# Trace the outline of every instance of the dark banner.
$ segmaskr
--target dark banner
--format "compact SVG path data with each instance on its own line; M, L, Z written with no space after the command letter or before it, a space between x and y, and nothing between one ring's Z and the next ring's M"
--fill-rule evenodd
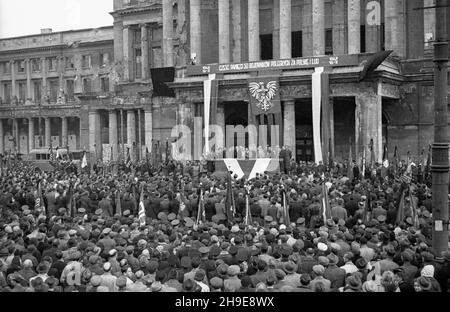
M256 116L264 114L266 115L271 114L276 114L281 113L280 94L280 88L279 81L277 77L263 77L259 78L253 78L248 80L248 89L250 97L250 103L251 107L252 115Z

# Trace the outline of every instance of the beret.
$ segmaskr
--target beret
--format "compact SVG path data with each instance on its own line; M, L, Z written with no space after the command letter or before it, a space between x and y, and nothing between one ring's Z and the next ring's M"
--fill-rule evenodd
M266 220L264 221L271 222L273 221L273 217L269 215L266 215L264 219Z
M129 216L130 215L130 211L128 210L127 210L123 212L123 216Z
M97 209L95 212L96 215L102 215L102 209Z
M79 212L81 214L86 212L85 208L79 208L78 210L78 214Z
M174 227L175 226L179 225L180 221L177 219L173 220L172 219L171 223Z
M297 220L297 224L301 225L305 223L305 218L300 218Z
M175 219L176 217L175 213L170 213L167 217L168 220L171 221Z

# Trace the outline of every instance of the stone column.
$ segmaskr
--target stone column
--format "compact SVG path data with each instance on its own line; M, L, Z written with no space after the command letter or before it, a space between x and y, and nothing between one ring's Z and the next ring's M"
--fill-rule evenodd
M360 31L361 27L360 18L360 14L361 10L360 5L360 0L348 0L348 54L359 54L361 51L361 46L360 41L361 36Z
M135 127L136 123L135 112L134 110L127 110L127 143L130 147L131 148L133 144L133 142L136 143L136 134Z
M371 1L369 6L367 2L366 11L366 21L365 25L366 45L366 52L377 52L381 50L381 3L377 1Z
M273 52L273 59L280 59L280 42L281 44L280 37L280 0L273 0Z
M61 117L62 125L62 138L61 140L62 148L67 148L68 144L68 118L66 117Z
M44 141L45 147L49 148L50 147L51 139L51 126L50 121L51 123L50 117L45 117L44 120L45 124Z
M313 56L325 55L325 12L324 8L325 6L323 0L312 0L312 32L313 52Z
M425 51L429 53L430 50L433 50L433 41L435 40L436 24L436 9L434 8L432 9L428 9L424 10L424 33ZM424 0L424 7L431 7L436 5L436 0Z
M131 47L132 36L132 32L129 26L125 25L124 24L123 31L123 77L124 81L130 81L132 78L132 59L133 57Z
M65 88L64 77L65 64L64 63L64 57L58 57L58 64L59 82L59 89L64 92Z
M113 150L112 155L112 160L117 161L118 159L118 129L117 114L115 110L110 110L109 113L109 143L112 147Z
M146 80L150 78L149 71L149 55L148 34L148 29L146 24L142 24L141 27L141 44L142 58L141 62L142 70L142 80Z
M97 159L101 159L101 153L102 147L101 140L100 117L100 115L98 111L90 111L89 114L89 150L91 154L91 159L95 159L95 162Z
M44 102L44 100L47 94L47 63L46 58L41 58L41 73L42 79L41 98L42 96L41 101ZM80 86L81 84L81 79L79 79L80 81Z
M173 18L173 0L163 0L162 3L163 27L163 43L164 65L166 67L174 67L174 59L173 36L174 29Z
M28 143L29 149L28 153L29 153L35 148L34 143L35 136L34 131L34 120L33 118L29 118L28 121Z
M218 0L218 8L219 30L218 34L219 38L219 63L223 64L224 63L230 63L230 0Z
M248 0L248 45L249 61L256 61L260 60L260 40L259 35L260 37L259 26L259 0Z
M284 131L283 140L283 145L288 147L292 152L293 155L295 155L296 144L295 121L295 100L287 100L283 102L284 108L283 127Z
M342 55L347 54L347 24L345 18L346 12L345 0L335 0L332 5L333 15L332 13L333 25L333 54L338 55Z
M4 154L4 138L3 123L3 119L0 119L0 153Z
M144 129L145 141L145 145L148 149L149 152L152 152L153 132L153 118L152 107L152 103L149 103L151 104L147 106L145 111L144 112Z
M291 0L279 0L280 8L280 59L290 59L292 56L292 46L291 13L292 10L291 5Z
M312 13L311 15L312 9L312 0L304 0L303 2L302 15L302 53L303 57L312 56L313 52L312 45Z
M395 52L393 54L401 57L405 57L405 36L405 19L404 4L404 0L392 0L388 1L385 1L385 50L392 50Z
M138 119L137 126L138 124L138 136L137 143L138 155L138 160L141 160L142 158L142 133L141 116L141 109L138 109L137 113Z
M190 57L192 57L192 54L196 54L196 58L197 64L202 64L201 53L201 0L190 0L190 41L191 53Z
M366 149L366 159L369 159L370 155L367 153L371 138L374 140L374 151L377 162L382 162L382 154L383 150L382 143L382 96L377 92L369 91L356 96L356 109L357 119L355 124L356 132L356 137L358 149L361 154L363 150ZM382 87L380 83L378 88Z
M233 41L232 39L233 45L232 50L233 62L241 62L242 60L242 46L241 44L242 38L241 11L241 5L240 0L232 0L232 17L233 37Z
M335 159L335 140L334 121L334 98L330 97L329 100L329 110L330 126L330 130L331 146L331 150L332 158Z
M14 98L17 96L16 91L16 68L15 64L16 64L14 60L12 61L11 62L11 97L13 104L14 102Z
M24 62L26 62L26 66L27 84L27 101L31 101L33 97L32 87L31 82L31 74L32 76L31 67L31 63L30 59L28 59Z

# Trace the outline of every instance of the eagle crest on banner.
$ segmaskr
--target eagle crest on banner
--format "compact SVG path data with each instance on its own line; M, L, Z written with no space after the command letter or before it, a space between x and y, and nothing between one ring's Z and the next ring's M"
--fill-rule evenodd
M254 82L249 84L249 89L251 94L259 103L255 105L261 110L266 111L270 110L274 105L271 101L275 97L277 89L277 81L269 81L266 86L263 81L258 83Z

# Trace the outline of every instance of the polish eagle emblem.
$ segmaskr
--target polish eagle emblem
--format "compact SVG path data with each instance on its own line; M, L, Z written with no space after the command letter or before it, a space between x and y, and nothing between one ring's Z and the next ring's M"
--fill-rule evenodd
M276 81L269 81L266 86L263 81L258 83L254 82L249 84L249 89L251 94L258 102L257 107L264 111L268 111L275 105L270 101L275 97L277 89L277 85Z

